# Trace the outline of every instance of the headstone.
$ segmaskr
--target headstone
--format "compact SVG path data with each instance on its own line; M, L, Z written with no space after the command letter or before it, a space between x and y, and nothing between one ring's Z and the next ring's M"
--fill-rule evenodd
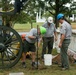
M23 72L20 72L16 73L9 73L9 75L24 75L24 73Z

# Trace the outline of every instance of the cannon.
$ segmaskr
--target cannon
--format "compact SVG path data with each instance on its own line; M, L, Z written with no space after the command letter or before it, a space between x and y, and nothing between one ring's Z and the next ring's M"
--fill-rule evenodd
M6 24L2 23L2 25L0 25L0 69L10 68L16 65L20 59L22 54L23 47L22 42L22 40L19 34L17 34L19 33L15 31L17 30L14 30L10 25L8 20L8 23L4 23ZM26 5L29 0L15 0L15 3L13 4L14 6L14 8L8 11L3 10L1 11L0 12L0 16L7 15L11 16L12 14L14 16L17 12L19 14L22 9L20 8L23 7L23 4L21 3L25 2ZM1 0L0 3L3 1L8 1L6 0ZM21 47L17 47L18 43L20 46ZM9 1L11 0L7 0Z

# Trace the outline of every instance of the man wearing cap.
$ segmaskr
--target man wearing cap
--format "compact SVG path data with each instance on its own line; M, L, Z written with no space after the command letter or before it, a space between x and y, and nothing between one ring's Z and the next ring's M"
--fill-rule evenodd
M42 25L44 26L42 27L45 27L47 31L44 35L43 38L43 45L42 54L41 58L43 59L44 58L44 54L46 54L46 48L48 48L48 54L51 54L52 52L54 40L54 34L55 36L55 40L57 40L57 35L55 26L53 22L53 18L52 17L48 17L48 19L46 23Z
M26 40L24 42L24 47L23 54L24 52L22 60L22 65L25 69L26 65L25 63L26 57L26 53L29 51L33 52L32 53L31 57L32 55L32 67L35 67L35 62L36 52L35 54L36 50L35 43L37 40L38 38L38 47L40 43L41 34L45 34L46 32L46 28L45 28L41 26L38 28L38 30L35 28L31 29L29 33L27 34L26 34L25 38Z
M62 70L70 69L69 68L69 61L67 52L68 50L69 45L71 41L72 31L71 23L65 18L64 14L60 13L57 15L57 19L60 24L61 22L60 31L60 40L59 45L61 57L61 66Z

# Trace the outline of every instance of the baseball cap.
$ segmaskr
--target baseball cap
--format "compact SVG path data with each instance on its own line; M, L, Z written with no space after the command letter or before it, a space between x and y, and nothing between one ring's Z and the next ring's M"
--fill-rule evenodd
M48 21L49 23L53 23L53 18L52 17L48 17Z
M60 13L57 15L57 18L58 20L62 18L63 18L64 14Z

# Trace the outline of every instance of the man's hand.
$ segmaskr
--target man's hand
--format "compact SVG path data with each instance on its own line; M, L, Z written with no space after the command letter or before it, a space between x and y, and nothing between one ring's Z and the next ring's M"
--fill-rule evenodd
M57 41L57 37L55 37L55 41Z
M57 32L54 32L55 37L55 41L57 41Z
M62 46L63 40L65 39L65 35L63 34L62 33L59 45L59 48L63 47Z
M62 46L62 43L59 43L59 48L63 47Z

